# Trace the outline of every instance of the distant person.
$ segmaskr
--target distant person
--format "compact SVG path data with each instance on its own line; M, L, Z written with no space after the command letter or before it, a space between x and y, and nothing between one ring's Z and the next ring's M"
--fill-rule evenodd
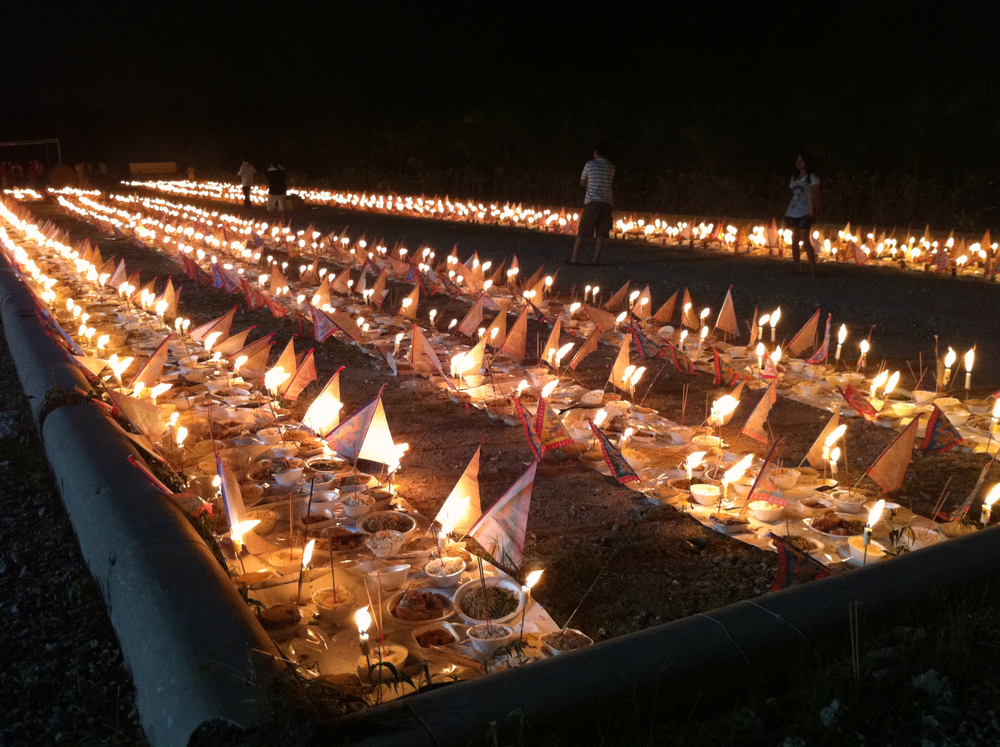
M804 151L798 155L795 166L796 170L792 175L789 186L793 194L785 216L785 224L792 234L792 249L795 274L802 274L800 259L800 243L804 246L808 258L811 275L816 276L816 257L811 238L811 228L819 211L821 198L819 177L812 171L812 157Z
M255 178L256 171L254 166L244 159L238 173L238 175L241 181L244 198L243 204L245 208L251 208L252 204L250 198Z
M196 168L190 165L187 169L187 175L188 181L192 182L196 182Z
M283 221L286 208L287 184L287 172L278 160L273 160L265 173L268 183L268 199L267 208L269 213L279 212L279 220Z
M583 170L581 177L581 185L586 189L584 210L580 219L578 233L569 264L576 265L579 252L584 238L595 237L595 250L592 264L598 265L604 242L608 239L613 225L612 210L612 182L616 167L607 159L608 145L602 141L595 147L593 160L588 161Z

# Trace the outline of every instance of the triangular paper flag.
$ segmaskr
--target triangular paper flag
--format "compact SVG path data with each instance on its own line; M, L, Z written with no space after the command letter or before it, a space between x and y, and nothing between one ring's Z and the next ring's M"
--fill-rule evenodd
M629 291L630 285L630 281L626 281L624 285L604 304L603 308L609 312L616 312L620 311L624 308L626 297Z
M730 394L737 402L739 402L743 392L746 381L747 380L742 378ZM736 410L734 409L722 418L722 425L728 425Z
M234 306L231 310L222 316L196 328L190 332L190 336L193 340L200 341L204 339L210 332L220 332L220 339L224 340L228 337L238 306Z
M497 315L485 332L484 339L488 345L495 349L500 349L505 341L507 335L506 326L507 313L505 309L501 309L500 313Z
M682 311L682 323L686 326L692 329L700 329L699 320L698 316L694 311L691 297L687 288L684 288Z
M386 287L386 272L384 267L379 274L375 282L372 287L371 299L380 309L387 292Z
M451 382L445 374L439 358L433 348L417 325L413 325L411 352L411 363L416 369L420 364L424 363L423 358L425 357L437 372L450 384Z
M348 294L350 291L350 287L349 283L350 279L350 268L348 267L338 274L329 284L329 289L336 293L344 295Z
M730 287L727 293L715 325L716 330L720 329L726 333L734 336L738 336L738 329L736 316Z
M108 365L107 360L84 355L74 355L73 358L83 368L96 376L100 374Z
M294 348L294 336L289 341L274 366L274 368L280 368L291 377L297 368L296 363L296 354Z
M269 292L274 296L286 294L289 286L287 281L279 269L279 265L276 261L272 266L271 276L268 286Z
M151 388L160 382L162 376L163 368L169 352L168 344L172 336L169 333L157 348L149 359L132 380L130 388L134 390L137 384L141 383L147 388Z
M668 324L671 321L678 296L679 291L675 291L671 296L660 308L653 316L655 320L664 324Z
M306 354L302 362L295 371L294 375L287 379L286 382L279 386L278 390L281 397L291 400L297 400L300 393L306 386L317 378L317 374L314 359L314 350L309 350Z
M653 313L651 308L652 300L648 283L640 293L632 307L632 313L638 318L644 320L649 318Z
M601 328L599 325L596 330L590 334L583 344L576 353L570 363L569 368L575 371L577 367L587 356L595 351L598 347Z
M417 308L419 300L419 286L415 286L409 295L403 301L399 310L399 314L404 317L415 320Z
M456 329L460 333L468 337L474 336L482 321L485 296L481 295L469 310Z
M525 357L525 351L527 331L527 314L530 307L525 305L508 334L500 350L505 353L518 360L523 360Z
M271 348L275 344L270 341L271 334L267 337L252 344L247 348L254 347L256 351L247 356L247 360L240 369L240 374L245 380L250 381L259 379L263 377L267 369L267 364ZM238 359L246 353L238 353L231 358ZM259 348L255 347L258 343L263 343Z
M741 434L766 444L770 440L764 429L766 420L773 405L777 398L777 382L773 382L765 391L754 410L741 430Z
M628 382L624 378L625 371L630 365L630 340L629 336L625 336L609 377L609 382L620 389L627 391L629 390Z
M545 345L542 352L542 359L551 365L555 366L555 355L560 346L561 328L561 311L557 316L551 332Z
M554 450L573 443L573 440L558 416L546 400L543 398L539 400L536 416L535 430L541 444L542 453L549 450Z
M313 296L311 300L312 305L322 309L331 304L330 291L330 279L328 274L322 281Z
M815 469L822 469L825 463L823 456L824 443L829 436L839 425L840 418L838 409L831 417L828 422L810 448L806 456L808 463Z
M303 423L319 436L324 437L330 433L339 423L339 414L342 407L339 377L344 368L342 365L329 380L320 393L309 406L303 418Z
M395 450L388 427L380 392L375 398L334 429L326 438L332 449L341 457L353 463L360 459L365 459L391 465L395 458Z
M477 520L468 533L498 561L507 566L517 566L523 555L530 502L538 462L533 462L530 466L493 506Z
M248 335L256 326L252 326L237 333L221 342L217 342L212 349L213 353L218 352L224 356L228 356L243 348L246 344L246 339Z
M755 305L753 319L750 326L750 337L748 345L748 350L757 341L758 327L757 321L758 315L758 309Z
M905 473L911 460L919 419L915 417L883 452L867 471L866 475L879 485L883 492L888 493L898 490L902 486Z
M813 315L787 345L787 349L798 355L804 350L812 347L815 338L821 311L822 310L818 309Z
M336 311L327 313L326 316L343 332L350 337L356 342L361 339L362 331L352 317L345 312Z
M482 515L478 476L480 463L481 447L479 447L468 464L434 520L443 527L448 523L452 533L461 536L467 534L475 522Z
M107 390L114 404L136 429L145 435L154 443L158 442L167 430L167 424L162 418L158 407L150 400L136 398L111 389Z
M617 322L617 317L613 314L589 305L585 305L585 310L588 314L593 322L605 331L609 331L614 329Z

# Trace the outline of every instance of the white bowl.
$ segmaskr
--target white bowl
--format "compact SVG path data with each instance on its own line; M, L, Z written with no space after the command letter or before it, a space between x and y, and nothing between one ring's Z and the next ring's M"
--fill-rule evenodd
M721 446L722 443L722 439L718 437L710 435L698 435L691 439L692 443L700 447L706 448L708 449Z
M394 591L400 589L406 580L411 568L410 564L398 564L385 566L365 573L365 580L368 587L376 593L380 584L383 591Z
M386 530L369 535L365 541L365 545L377 558L387 558L397 555L401 550L406 540L405 535L401 532L390 530Z
M937 397L937 393L933 391L921 390L914 390L912 394L914 401L920 404L926 404L932 401Z
M919 405L909 402L896 402L892 404L892 410L894 414L901 418L911 417L916 411Z
M343 496L341 502L346 516L357 519L366 515L372 510L375 501L369 497L366 493L357 493L350 496L352 500L363 500L362 505L349 505L343 501Z
M791 490L797 482L800 476L799 470L792 468L784 468L780 470L776 470L772 473L775 484L781 491Z
M856 388L862 384L865 380L865 375L861 373L852 372L843 374L843 378L845 382Z
M682 444L690 442L695 433L693 428L687 427L675 427L670 429L670 435L673 441L677 444Z
M690 488L690 493L695 502L699 504L708 506L717 504L721 497L721 487L716 485L704 484L692 484Z
M451 588L459 585L462 574L465 569L464 560L455 572L444 575L436 575L430 572L427 568L433 563L440 563L439 559L433 559L426 564L423 569L430 583L434 586L440 588Z
M863 513L866 497L860 493L853 492L845 489L839 489L829 493L829 500L836 506L837 510L845 513L858 514ZM852 494L855 500L848 499Z
M966 424L970 417L970 412L963 410L956 409L948 412L946 416L950 423L955 426L961 426Z
M543 638L543 650L551 656L556 656L566 652L562 650L555 648L544 642ZM567 632L571 632L583 637L586 641L585 645L580 648L585 648L591 646L595 642L588 636L587 636L577 629L567 629ZM577 651L581 649L573 649Z
M332 595L332 588L318 590L312 596L312 600L317 609L317 613L321 619L332 622L340 622L345 619L354 611L356 601L354 595L350 590L337 586L337 605L333 604L332 599L326 599Z
M278 444L281 440L281 431L279 428L272 427L266 428L257 431L256 437L260 443L271 445Z
M815 396L819 395L822 389L822 385L814 382L804 383L799 385L800 392L805 396Z
M367 534L372 534L379 531L377 523L381 521L385 527L384 521L393 518L398 524L407 526L409 528L393 528L393 531L397 531L405 534L412 532L416 527L416 521L409 515L399 511L382 511L369 514L357 521L359 530Z
M806 364L804 360L798 359L789 359L785 362L791 369L794 373L801 373L804 371Z
M778 521L782 516L784 512L784 507L774 504L770 504L766 501L752 501L748 506L751 514L760 521L765 522L771 522ZM778 506L773 508L770 506Z
M971 413L980 414L990 413L993 408L993 399L971 399L965 401L965 406Z
M302 476L303 470L302 468L296 468L284 472L272 474L272 478L281 486L286 487L291 487L297 485Z
M835 508L835 505L826 494L814 493L803 497L798 500L798 508L800 513L807 517L819 515ZM821 506L817 508L803 505L802 501L807 501L819 503Z
M500 624L491 624L490 629L496 637L487 639L476 637L482 635L486 635L488 631L486 623L471 626L468 631L469 641L477 652L487 657L491 656L500 648L508 644L518 636L518 631L514 627Z
M952 397L946 397L942 398L934 399L934 404L938 406L942 411L947 412L961 406L960 400Z
M853 536L848 539L848 546L851 558L858 564L870 562L878 562L885 559L886 546L872 538L867 549L867 558L866 556L863 536Z
M515 594L518 600L517 607L511 612L506 615L491 621L495 623L505 623L518 617L525 604L525 597L520 585L508 578L493 577L485 579L486 585L498 587L509 590ZM476 618L464 612L461 603L463 599L472 589L480 587L482 583L481 579L477 578L462 585L455 591L454 598L455 611L464 619L471 624L484 623L485 619Z
M439 622L437 623L429 623L413 629L411 635L416 649L422 652L429 653L433 653L432 649L421 646L417 638L426 633L436 630L442 630L452 637L452 643L457 643L461 641L461 636L452 623L444 622ZM442 644L446 646L452 644Z

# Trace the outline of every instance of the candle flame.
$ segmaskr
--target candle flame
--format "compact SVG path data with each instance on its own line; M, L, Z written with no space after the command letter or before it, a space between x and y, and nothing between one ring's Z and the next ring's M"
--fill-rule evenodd
M949 346L948 351L945 358L945 364L946 368L951 368L954 364L957 358L957 354L952 347Z
M302 557L302 568L306 569L311 561L316 541L314 538L307 543L304 549Z
M847 329L845 324L842 324L839 330L838 335L838 344L843 344L846 339L847 335Z
M537 583L541 577L545 570L536 570L529 573L525 581L525 587L529 590L533 588Z
M984 501L984 505L992 507L1000 497L1000 483L999 483L993 487L987 496Z
M729 484L741 478L749 468L753 459L753 454L746 454L738 463L724 473L723 482Z
M965 368L966 372L971 372L973 366L975 355L975 349L973 348L966 353L964 358Z
M825 438L824 445L828 448L841 438L845 433L847 428L847 424L840 424Z
M870 530L880 519L885 505L885 499L880 499L873 507L870 511L867 526Z
M542 398L548 398L549 396L559 383L557 378L544 386L541 392Z
M781 310L779 305L772 313L770 317L770 325L773 329L777 324L780 319L781 315Z
M700 465L707 452L705 451L697 451L699 452L694 452L688 455L685 462L687 470L694 470Z
M836 464L839 460L841 454L841 450L839 446L834 448L830 451L829 458L830 462Z
M360 634L365 634L372 623L372 618L367 606L355 612L355 623Z

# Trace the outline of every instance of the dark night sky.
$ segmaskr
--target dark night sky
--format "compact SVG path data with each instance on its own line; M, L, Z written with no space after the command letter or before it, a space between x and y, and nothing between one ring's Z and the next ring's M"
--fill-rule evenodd
M360 187L517 194L523 199L566 200L556 187L577 170L598 136L608 138L636 205L681 209L656 181L668 171L759 181L787 169L797 148L810 148L818 156L822 172L856 179L841 192L845 200L875 176L912 174L926 183L916 215L951 199L936 220L976 222L1000 216L992 186L1000 175L1000 69L990 13L971 4L833 3L660 4L654 12L617 3L599 9L571 5L364 3L317 8L318 3L8 3L0 43L0 140L58 135L70 160L104 160L123 168L130 160L172 160L226 173L242 152L262 160L280 151L293 169L311 178L324 175ZM841 207L843 215L872 213L868 193ZM973 178L976 205L962 217L969 193L933 185L956 185ZM737 209L754 210L773 198L759 194ZM887 194L881 203L890 207L902 198ZM713 209L694 201L689 209Z

